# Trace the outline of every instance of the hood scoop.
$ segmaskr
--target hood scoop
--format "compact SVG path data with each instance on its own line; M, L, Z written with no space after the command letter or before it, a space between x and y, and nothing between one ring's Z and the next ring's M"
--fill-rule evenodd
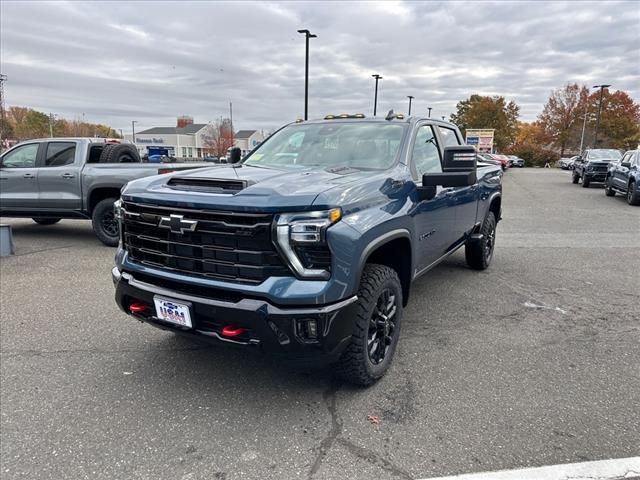
M215 179L188 177L173 177L168 181L167 186L172 189L179 190L233 195L245 189L249 185L249 181L243 180Z

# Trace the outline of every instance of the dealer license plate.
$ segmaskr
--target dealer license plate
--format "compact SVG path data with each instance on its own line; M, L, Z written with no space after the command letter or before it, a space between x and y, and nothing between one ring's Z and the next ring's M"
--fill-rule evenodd
M185 327L192 328L192 324L189 305L177 302L171 299L156 296L154 299L156 310L156 315L158 319L180 326Z

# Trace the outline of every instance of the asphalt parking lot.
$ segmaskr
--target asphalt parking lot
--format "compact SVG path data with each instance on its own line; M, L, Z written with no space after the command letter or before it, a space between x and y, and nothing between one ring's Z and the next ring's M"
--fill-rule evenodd
M26 220L2 219L13 226L17 255L0 260L0 381L0 476L4 479L267 479L418 478L634 456L640 451L640 329L638 295L640 288L640 208L627 205L622 197L608 198L598 186L587 189L571 184L570 173L557 170L509 170L505 176L503 211L493 265L483 273L467 269L460 251L415 284L394 363L387 377L369 389L352 388L334 381L330 371L295 372L262 357L193 343L134 321L116 308L110 274L115 250L100 245L87 222L69 220L47 228Z

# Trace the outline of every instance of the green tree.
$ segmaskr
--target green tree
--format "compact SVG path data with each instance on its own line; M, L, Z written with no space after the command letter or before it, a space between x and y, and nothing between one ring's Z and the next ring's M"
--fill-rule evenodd
M498 151L502 151L516 140L519 111L519 107L512 101L507 102L503 96L481 96L473 93L468 99L458 102L455 113L451 115L450 120L460 128L464 135L467 129L495 129L494 140L494 145Z

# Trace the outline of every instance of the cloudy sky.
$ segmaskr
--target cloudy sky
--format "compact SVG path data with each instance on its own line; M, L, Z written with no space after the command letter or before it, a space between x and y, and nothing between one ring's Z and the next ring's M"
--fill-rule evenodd
M517 1L507 2L308 2L134 2L34 2L2 0L0 4L1 72L9 77L5 85L6 104L27 106L71 118L82 118L130 131L131 120L138 120L137 129L174 124L176 115L191 114L197 122L206 122L228 114L228 101L232 101L236 128L272 128L302 116L304 103L304 37L295 31L307 27L319 37L311 40L310 81L310 118L343 112L372 113L374 73L382 74L379 93L379 111L407 111L407 95L414 95L414 113L432 107L434 116L450 115L457 101L473 94L502 95L519 103L523 120L535 119L551 90L571 81L590 85L606 82L640 100L640 4L636 2Z

